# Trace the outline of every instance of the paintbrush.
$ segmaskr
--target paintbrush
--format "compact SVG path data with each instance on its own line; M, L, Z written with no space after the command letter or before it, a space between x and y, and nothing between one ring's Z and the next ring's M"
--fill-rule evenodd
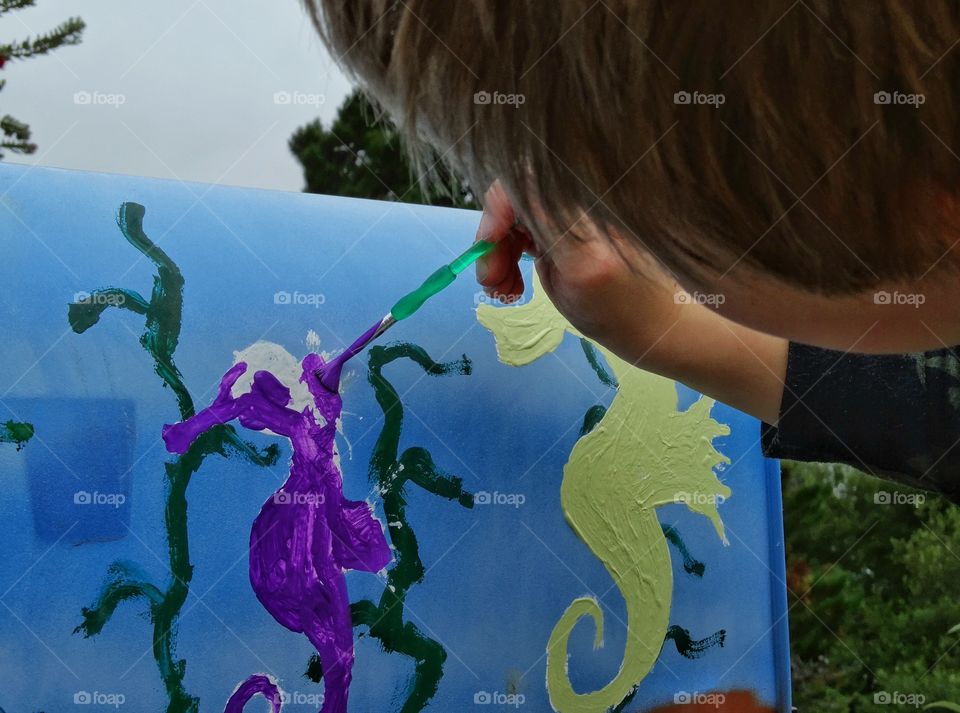
M321 384L330 392L337 392L344 363L361 351L393 325L415 313L426 301L452 283L459 274L481 257L487 254L495 247L496 243L481 240L473 243L471 247L452 261L433 272L420 286L402 297L394 304L386 315L363 334L342 353L321 367L316 373Z

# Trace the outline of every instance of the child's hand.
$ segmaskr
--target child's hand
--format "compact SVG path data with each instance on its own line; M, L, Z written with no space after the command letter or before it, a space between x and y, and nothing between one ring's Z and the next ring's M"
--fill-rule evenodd
M484 198L484 213L475 239L499 243L497 248L476 262L477 281L484 287L487 295L508 303L523 295L524 285L518 263L524 251L536 256L536 248L528 231L518 224L514 208L501 185L497 181L487 191Z
M502 244L477 264L477 278L488 294L508 301L522 295L524 288L518 262L523 251L534 254L540 279L551 301L579 332L609 349L625 361L684 383L770 423L777 422L786 366L787 342L729 321L707 306L696 302L652 259L644 256L637 243L620 237L603 235L584 219L577 227L577 235L552 236L517 225L515 210L502 187L496 182L485 195L485 210L477 237Z
M518 263L523 251L535 255L542 284L551 300L576 329L632 362L657 357L652 351L669 326L679 307L674 298L678 288L662 271L652 264L641 273L635 272L618 252L611 239L598 235L583 235L590 228L589 224L578 225L580 235L549 236L537 235L536 241L525 227L518 224L515 210L502 186L497 181L484 196L484 212L476 238L499 243L496 249L477 262L477 279L489 296L508 302L520 297L525 289ZM625 253L637 253L628 245L623 245Z

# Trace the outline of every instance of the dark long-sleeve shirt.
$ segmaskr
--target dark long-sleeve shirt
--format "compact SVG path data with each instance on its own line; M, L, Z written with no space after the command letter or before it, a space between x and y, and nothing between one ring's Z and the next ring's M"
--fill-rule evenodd
M866 355L845 353L791 343L778 425L761 424L761 443L766 456L798 460L849 464L864 471L915 487L939 492L960 504L960 347L920 353L896 355Z

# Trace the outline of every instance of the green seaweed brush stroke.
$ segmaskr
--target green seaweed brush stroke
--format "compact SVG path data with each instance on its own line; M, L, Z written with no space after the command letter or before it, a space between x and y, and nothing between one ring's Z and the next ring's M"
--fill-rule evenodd
M268 466L276 462L280 451L275 444L260 452L253 446L241 440L231 426L219 426L202 435L184 455L165 463L166 498L164 516L168 545L170 580L163 589L150 582L134 563L119 561L110 565L99 596L91 607L82 609L83 622L73 631L89 637L99 634L121 603L138 599L147 602L153 627L152 650L168 699L167 713L198 713L199 699L190 695L183 686L187 662L176 657L176 632L181 610L189 593L193 570L189 552L187 491L192 475L199 470L207 456L216 453L227 458L231 452L240 454L254 464ZM114 307L145 316L145 329L139 341L153 359L156 374L175 393L180 421L194 415L194 403L174 362L181 326L184 280L176 264L148 238L143 229L144 207L135 203L124 203L120 208L117 222L122 234L131 245L153 262L157 269L149 302L134 290L115 288L96 289L87 299L68 305L68 320L74 332L80 334L96 324L107 307Z
M468 376L472 371L471 361L464 355L460 360L446 363L435 362L420 346L403 343L374 347L369 351L368 378L384 416L384 424L373 450L369 465L369 478L381 495L390 539L395 551L394 563L388 570L384 589L378 604L366 599L351 605L354 626L367 626L370 636L378 639L386 652L403 654L415 660L415 669L401 713L420 713L437 692L447 654L440 643L424 635L414 623L404 620L406 596L413 585L423 582L425 569L420 557L417 539L406 513L405 487L411 483L431 494L472 509L475 497L463 489L462 478L440 473L427 449L415 446L405 449L398 457L403 420L403 407L397 391L383 375L383 368L400 358L410 359L432 377L457 373ZM313 659L307 675L315 681L320 672Z
M15 444L18 451L34 436L34 428L31 423L10 421L0 424L0 443L11 443Z

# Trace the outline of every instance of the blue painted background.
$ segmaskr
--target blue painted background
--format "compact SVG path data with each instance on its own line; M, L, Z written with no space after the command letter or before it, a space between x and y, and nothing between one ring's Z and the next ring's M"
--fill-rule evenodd
M155 267L123 239L114 219L121 202L145 205L144 231L177 263L185 280L182 330L176 360L198 408L208 405L235 352L261 339L276 342L301 359L308 329L316 330L323 350L340 350L428 272L469 244L479 218L473 212L317 196L210 186L0 165L0 418L32 422L37 434L22 450L0 443L0 520L4 530L0 594L0 704L8 713L68 710L77 691L123 693L126 711L163 711L166 702L150 647L151 627L139 602L121 605L99 636L87 640L72 632L100 589L108 565L118 559L134 561L159 583L168 579L165 535L162 424L177 420L177 406L139 342L144 317L111 308L83 335L70 330L66 309L76 294L111 285L150 294ZM465 277L389 333L389 340L414 341L440 361L468 355L474 374L422 378L422 369L403 359L384 368L407 410L400 447L425 446L441 470L462 477L467 490L524 494L525 505L463 507L408 486L408 513L428 575L408 596L408 618L445 647L449 656L432 711L491 710L497 706L473 706L476 692L503 692L517 679L528 711L549 711L544 682L546 640L564 609L579 595L606 592L606 645L594 652L590 625L580 625L572 638L571 667L573 683L598 689L614 676L623 654L625 606L602 567L564 522L558 495L562 470L588 406L612 399L569 335L556 356L517 370L497 362L493 338L475 319L476 284ZM675 596L671 620L699 638L725 628L727 644L696 660L684 659L669 642L628 711L671 702L678 691L753 690L765 704L789 711L789 678L778 466L760 456L758 422L719 404L713 414L733 431L714 443L734 464L718 475L734 494L720 509L731 544L724 548L707 520L676 504L659 510L662 522L675 526L706 571L702 580L684 573L674 549ZM278 464L266 469L235 458L208 457L188 490L193 583L180 622L177 655L187 661L186 689L201 699L201 711L219 711L234 687L251 673L268 670L287 691L315 695L321 688L301 677L312 650L306 638L281 628L256 600L248 582L246 553L250 527L262 504L287 476L288 441L239 429L244 440L282 448ZM347 497L375 499L366 476L368 459L382 422L361 355L350 364L356 375L344 388L342 466ZM351 710L396 711L413 669L410 661L366 637L357 642ZM384 585L374 575L351 572L346 575L352 598L378 597ZM74 501L76 492L123 493L123 503L89 507ZM322 294L322 304L276 304L277 292ZM684 408L695 395L679 388ZM257 700L247 711L267 709Z

